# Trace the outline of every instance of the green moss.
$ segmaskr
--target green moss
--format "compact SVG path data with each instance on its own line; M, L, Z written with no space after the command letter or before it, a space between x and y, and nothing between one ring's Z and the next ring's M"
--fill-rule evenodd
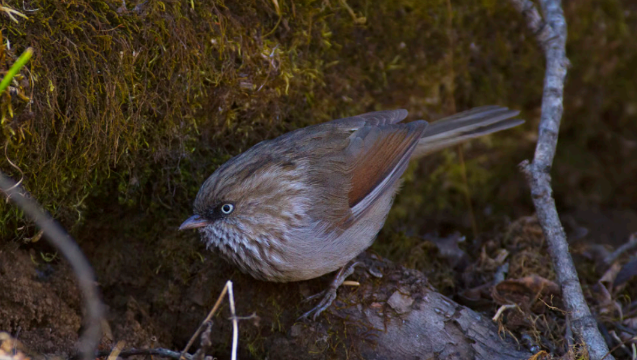
M274 136L284 129L327 119L337 114L362 111L372 100L347 110L330 96L326 97L326 68L334 75L364 62L355 60L341 61L339 54L351 41L333 38L334 30L356 32L358 26L345 17L343 26L333 26L333 18L346 16L341 9L307 2L281 8L282 27L270 32L279 19L270 4L255 2L229 4L211 2L192 7L186 2L152 2L124 8L119 3L96 1L72 1L64 3L37 1L30 5L40 10L28 13L28 19L7 25L6 33L12 47L2 65L6 67L15 52L29 45L34 45L36 55L28 72L23 72L33 103L13 105L11 99L4 100L3 141L9 141L8 156L26 173L26 187L57 216L71 224L81 219L84 198L107 180L116 180L118 194L127 194L132 187L144 185L147 181L176 184L164 173L158 178L158 168L175 167L186 157L218 164L231 153L244 149L264 135ZM364 61L386 81L386 72L397 64L385 66L382 61ZM350 78L370 82L369 76L357 71ZM121 204L133 205L136 201L120 195ZM16 226L3 226L4 235L12 233ZM21 4L9 2L8 6L19 9Z
M192 5L184 0L123 5L119 2L74 0L66 2L33 1L26 19L8 23L3 32L12 45L0 67L5 67L25 46L33 46L36 54L29 69L22 72L24 80L23 92L33 99L29 104L4 97L3 106L15 109L3 124L3 141L9 141L7 156L25 172L25 186L57 217L70 226L83 219L88 194L118 198L121 205L135 206L146 194L138 191L152 188L156 201L141 206L172 206L166 195L185 192L191 198L202 178L230 156L262 139L301 126L341 116L390 107L410 107L418 118L454 98L453 72L463 73L471 58L461 53L469 28L455 35L449 33L483 7L479 2L449 14L446 2L352 2L348 5L368 21L363 25L355 21L341 3L295 2L274 7L274 3L253 1L226 3L218 1ZM20 222L13 221L2 226L2 236L15 235ZM20 1L9 1L6 6L21 10ZM2 168L8 168L4 158Z

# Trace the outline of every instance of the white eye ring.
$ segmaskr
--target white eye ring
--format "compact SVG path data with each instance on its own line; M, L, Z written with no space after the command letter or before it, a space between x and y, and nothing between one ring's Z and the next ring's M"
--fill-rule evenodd
M225 204L221 206L221 212L226 215L227 215L233 212L234 208L235 207L231 204Z

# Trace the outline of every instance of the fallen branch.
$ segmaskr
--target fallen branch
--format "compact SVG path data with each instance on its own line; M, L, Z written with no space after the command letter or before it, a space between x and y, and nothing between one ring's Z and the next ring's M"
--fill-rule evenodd
M309 359L310 357L293 356L323 349L334 358L358 357L364 359L459 359L498 360L529 359L533 354L510 337L500 331L490 318L479 314L434 291L425 276L419 271L402 267L364 253L355 259L365 264L364 268L374 268L384 276L372 279L370 273L359 271L360 286L353 289L342 289L336 301L326 312L325 319L309 324L298 322L291 326L286 338L289 349L270 347L270 358L276 359L281 358ZM296 317L287 313L281 317Z
M12 201L30 217L43 232L44 236L58 249L71 265L78 279L78 283L83 295L87 312L85 323L86 329L78 343L78 349L84 360L90 360L94 358L95 350L101 338L101 331L103 306L98 294L93 270L89 263L78 246L64 229L39 207L36 201L23 195L24 189L0 171L0 190L5 193L8 199Z
M573 333L586 344L590 359L597 360L604 358L612 360L612 355L608 355L608 347L598 330L596 320L591 314L583 295L577 273L569 251L565 233L559 219L552 193L550 172L556 149L559 127L563 111L563 95L564 83L569 63L566 55L565 46L567 33L566 25L560 0L540 0L546 21L543 21L534 4L529 0L510 0L526 19L528 27L535 35L544 52L546 60L546 69L542 105L541 121L539 127L539 136L533 162L524 161L519 165L529 184L534 205L547 242L559 283L562 289L563 298Z

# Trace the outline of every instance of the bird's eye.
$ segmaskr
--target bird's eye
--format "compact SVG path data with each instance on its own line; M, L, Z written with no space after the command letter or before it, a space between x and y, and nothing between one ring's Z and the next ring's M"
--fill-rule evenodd
M233 212L234 208L235 207L231 204L223 204L220 209L223 214L227 215Z

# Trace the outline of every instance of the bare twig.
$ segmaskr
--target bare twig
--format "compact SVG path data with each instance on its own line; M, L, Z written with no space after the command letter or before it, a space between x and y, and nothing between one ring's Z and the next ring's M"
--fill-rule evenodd
M234 299L233 292L233 285L231 281L227 281L228 292L228 296L230 305L230 309L232 317L231 319L233 326L233 334L232 347L231 360L237 360L238 336L238 320L236 316Z
M90 360L94 358L95 350L100 340L103 308L94 279L94 271L78 246L63 228L41 209L36 201L23 195L25 191L12 180L0 172L0 190L29 216L43 232L45 236L63 255L71 265L78 279L79 286L83 294L87 313L85 321L86 329L78 344L78 349L84 360Z
M210 337L212 326L212 319L219 309L226 293L228 294L231 316L231 320L233 324L233 333L232 352L231 359L236 360L237 356L238 342L238 321L243 318L236 316L235 305L233 293L233 283L229 280L226 284L210 312L192 336L184 349L180 352L160 348L147 350L139 349L130 349L119 353L119 357L126 357L136 355L155 355L180 360L192 360L203 359L206 351L211 345ZM186 353L200 334L202 338L202 347L193 355ZM96 356L103 356L108 355L108 352L98 352ZM246 318L254 318L255 314Z
M181 353L184 358L188 350L192 345L196 339L202 332L202 331L208 327L211 320L218 310L226 293L228 293L229 302L230 304L231 318L233 326L232 360L236 360L237 349L238 345L238 322L239 318L236 316L234 299L233 294L232 281L228 280L211 311L210 312L190 339L186 346Z
M122 341L118 341L118 342L111 352L108 356L107 360L117 360L117 359L123 348L125 344L125 341L121 340Z
M629 355L631 355L631 353L626 346L627 343L635 339L636 337L632 337L625 340L623 340L618 336L614 330L609 332L611 336L618 344L605 354L605 355L601 360L612 358L612 357L611 353L616 350L621 349L623 350L624 354Z
M212 330L212 322L206 322L205 325L205 329L201 335L201 345L199 349L195 353L192 358L194 360L204 360L207 354L212 346L211 336Z
M507 305L502 305L497 311L493 318L492 317L492 321L498 321L500 317L501 317L505 310L514 309L519 309L518 305L516 304L505 304Z
M531 0L510 0L515 7L525 16L529 29L535 34L544 51L547 66L545 76L542 104L542 112L537 145L532 164L527 159L519 165L531 188L531 193L538 218L548 243L551 256L562 292L565 305L574 334L586 343L590 359L598 360L607 355L608 347L598 330L595 318L591 314L589 308L584 298L576 270L569 252L565 233L559 219L552 193L550 181L550 172L556 149L559 127L563 111L563 96L564 82L569 62L566 56L565 47L567 31L560 0L540 0L546 22L543 21ZM612 355L605 358L612 360Z
M182 355L180 352L162 348L148 349L136 349L132 348L130 349L121 351L117 357L124 358L132 356L144 355L157 356L161 357L174 359L178 360ZM96 352L96 357L103 357L111 355L111 350L105 350ZM183 357L187 360L192 360L192 355L188 354L184 354Z
M224 287L215 304L210 312L192 336L188 342L186 346L181 353L183 356L187 352L194 342L204 329L206 325L212 318L217 311L224 297L228 290L228 284L231 281L228 281Z

